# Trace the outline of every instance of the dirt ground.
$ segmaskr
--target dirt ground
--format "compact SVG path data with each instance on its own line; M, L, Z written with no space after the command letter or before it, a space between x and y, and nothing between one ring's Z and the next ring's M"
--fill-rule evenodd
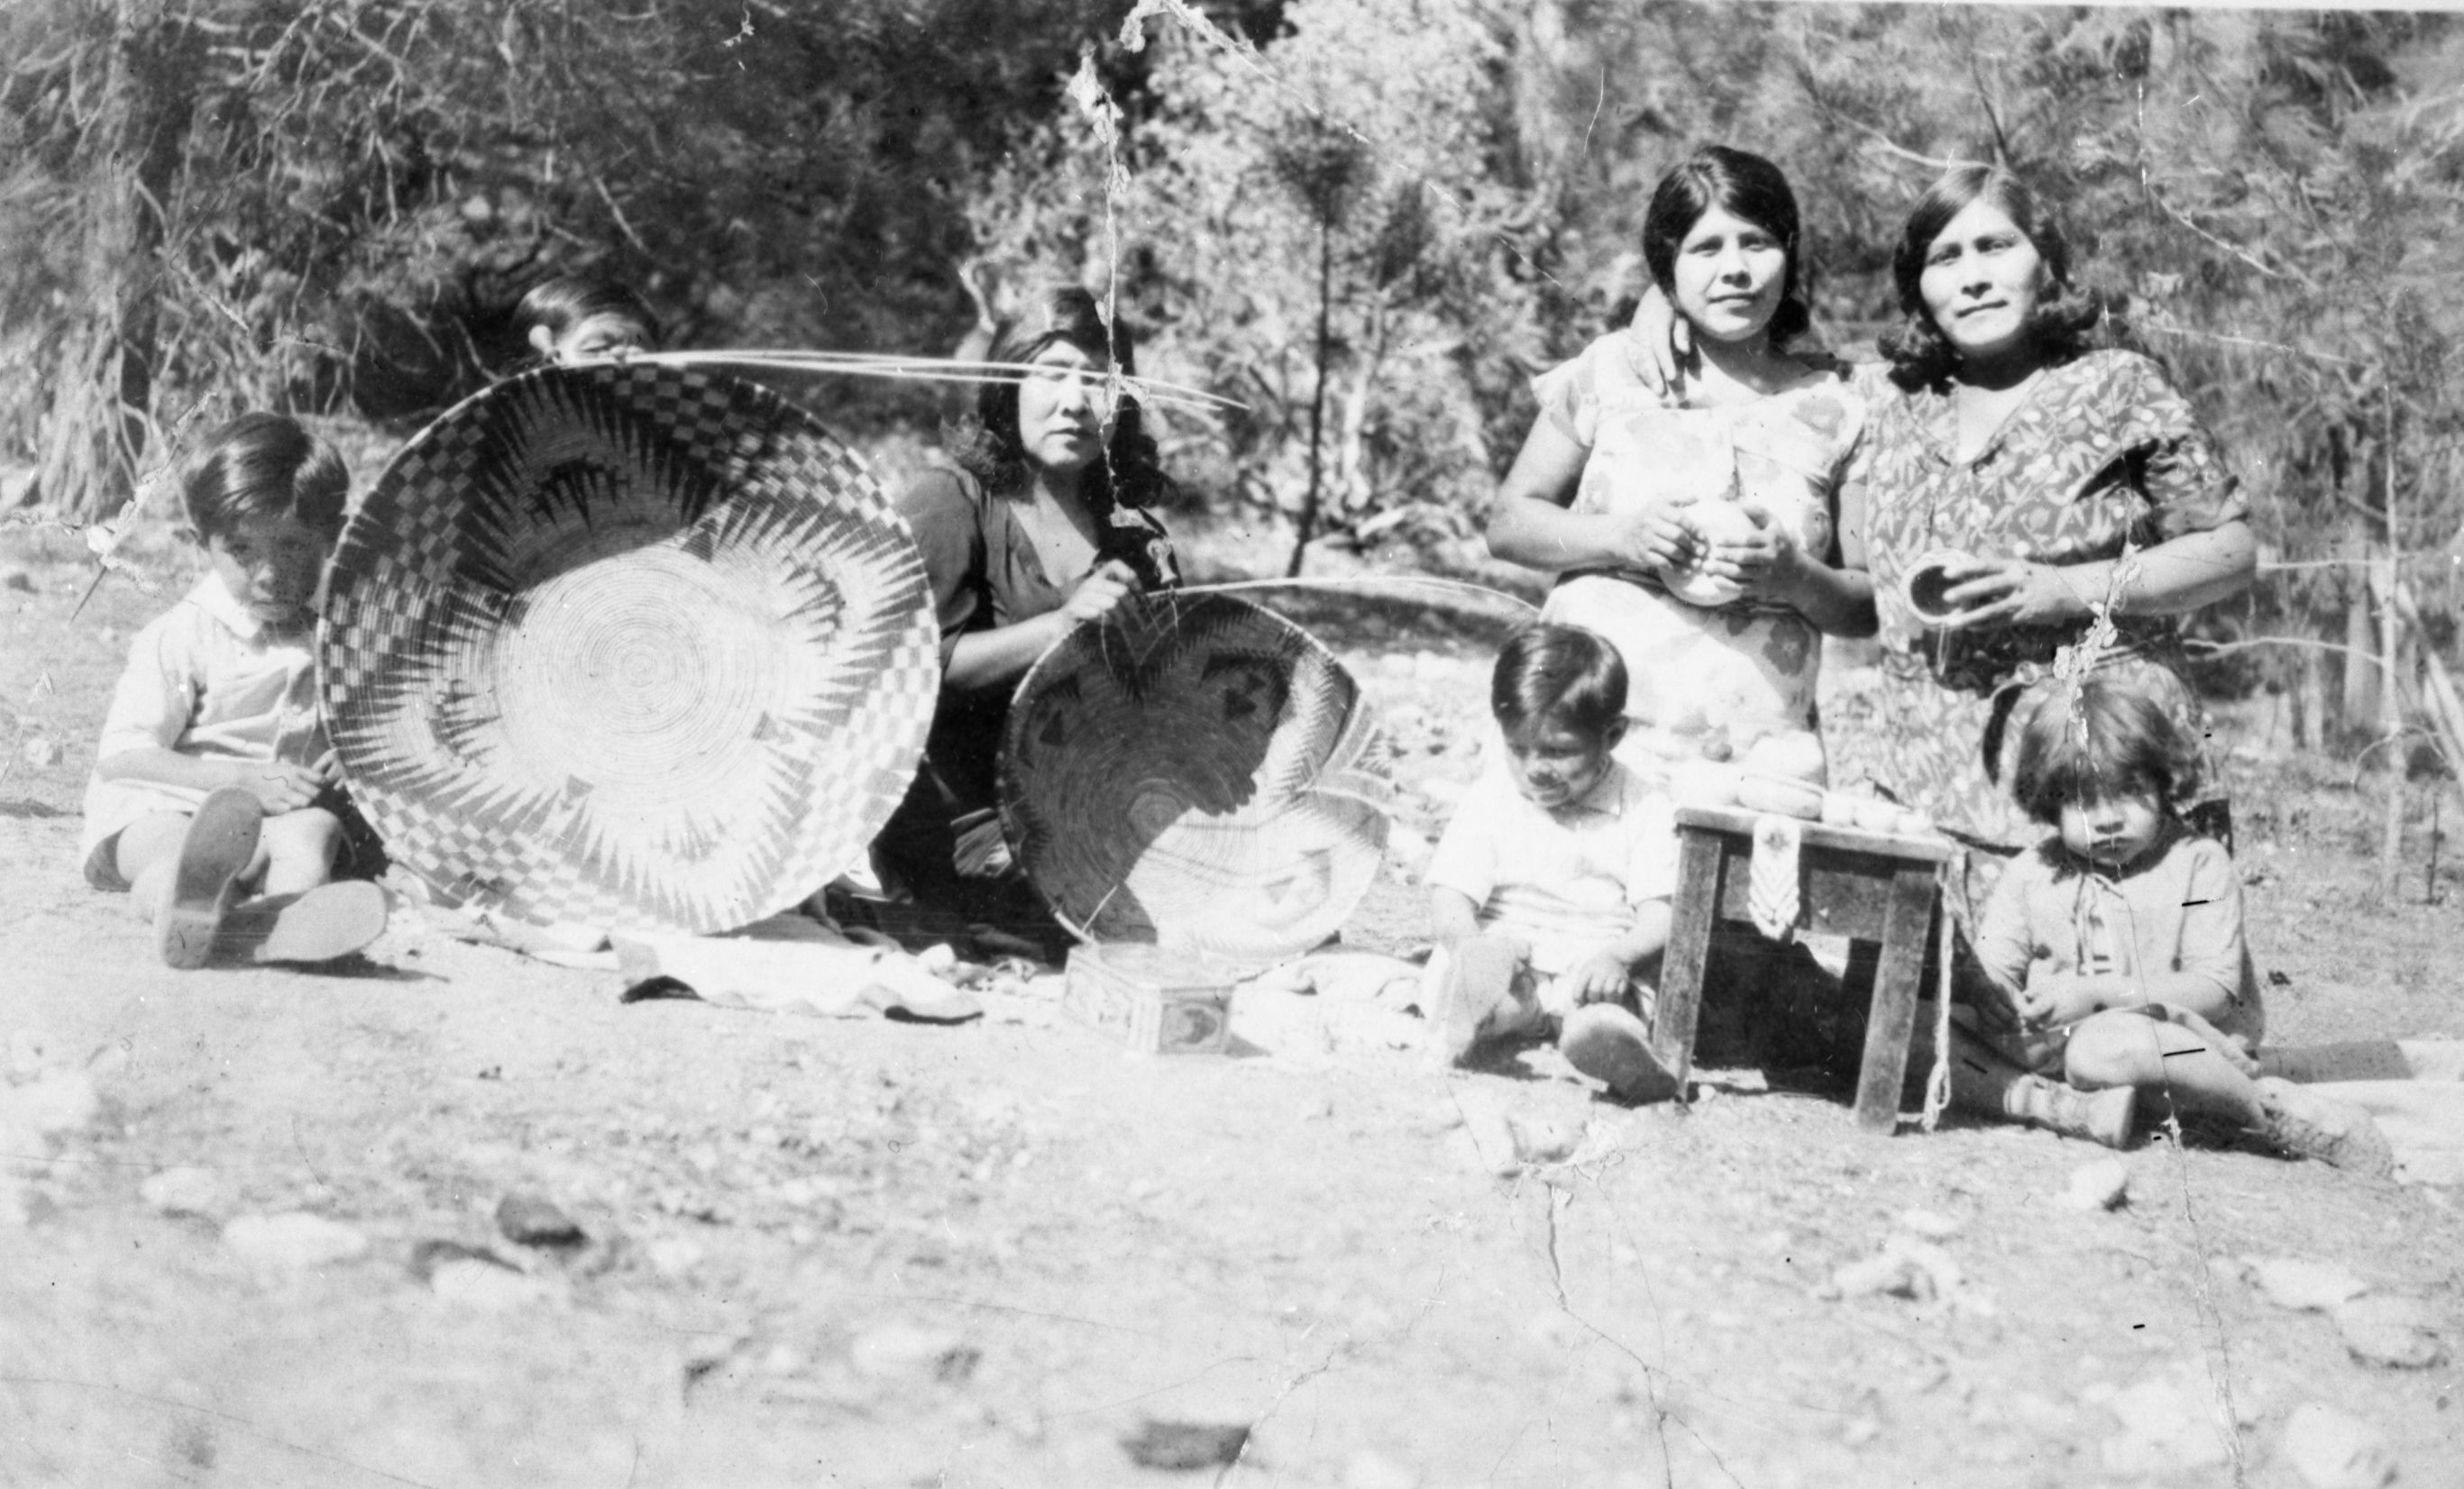
M2128 1203L2107 1213L2059 1199L2094 1150L2032 1129L1961 1125L1863 1137L1838 1096L1773 1071L1711 1070L1691 1107L1629 1110L1600 1099L1545 1052L1482 1073L1434 1073L1374 1022L1326 1018L1315 1048L1141 1063L1065 1021L1030 1018L943 1026L740 1013L683 1000L620 1004L618 980L454 941L407 917L364 957L326 972L163 969L123 902L87 890L73 865L78 802L105 697L131 633L185 582L169 548L139 549L171 586L152 599L115 578L70 622L92 573L74 536L0 530L1 1016L15 1124L0 1202L0 1482L14 1485L1240 1485L1376 1489L1489 1486L2319 1485L2289 1431L2317 1403L2365 1423L2406 1486L2464 1484L2464 1230L2453 1191L2370 1183L2317 1166L2155 1139L2127 1153ZM2403 892L2383 900L2372 877L2376 781L2255 746L2233 759L2255 927L2278 1039L2464 1035L2454 982L2464 888L2416 830ZM1317 597L1292 608L1346 659L1395 730L1407 828L1433 837L1451 783L1468 777L1491 624L1448 611ZM2451 1359L2425 1369L2362 1364L2326 1315L2271 1302L2247 1259L2327 1263L2423 1311ZM1463 1122L1581 1139L1573 1160L1492 1172ZM1350 939L1407 949L1419 897L1399 863L1381 879ZM497 1222L508 1195L550 1200L587 1236L579 1245L518 1245ZM1900 1291L1840 1293L1835 1274L1886 1252L1914 1261ZM299 1213L331 1224L295 1236L259 1219Z

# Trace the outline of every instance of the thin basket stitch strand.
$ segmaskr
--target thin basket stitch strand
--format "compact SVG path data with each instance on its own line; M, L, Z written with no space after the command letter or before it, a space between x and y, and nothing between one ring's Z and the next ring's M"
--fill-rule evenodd
M1154 941L1240 964L1271 963L1310 948L1337 931L1367 889L1382 859L1394 794L1382 742L1355 683L1328 651L1298 626L1244 602L1221 596L1175 597L1130 605L1076 628L1022 678L1005 726L1001 773L1002 809L1020 862L1065 923L1089 941Z
M457 405L401 450L353 516L336 555L319 634L319 691L350 786L396 858L448 902L532 922L703 932L741 926L795 905L843 868L884 823L911 779L937 697L939 671L931 595L913 539L862 462L801 410L759 385L699 370L615 362L528 373Z

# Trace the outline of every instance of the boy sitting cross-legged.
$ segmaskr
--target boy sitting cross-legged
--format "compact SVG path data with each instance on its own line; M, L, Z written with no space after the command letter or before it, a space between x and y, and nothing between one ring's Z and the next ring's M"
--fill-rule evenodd
M183 506L208 572L178 604L139 632L109 708L86 796L81 847L86 876L97 888L128 890L154 926L160 953L171 967L199 967L219 950L260 961L319 961L359 950L384 931L385 893L371 882L330 883L344 829L339 776L318 712L312 640L318 581L343 525L348 473L335 449L285 416L246 414L214 432L183 476ZM237 904L244 886L261 897Z
M1676 1083L1650 1053L1647 1023L1654 994L1646 979L1669 938L1677 858L1673 813L1665 797L1617 763L1611 754L1625 733L1626 668L1610 644L1578 627L1540 623L1516 632L1502 650L1493 674L1490 706L1505 737L1505 769L1486 771L1466 795L1441 841L1427 872L1436 949L1421 996L1446 1060L1459 1062L1484 1039L1559 1028L1559 1046L1572 1064L1630 1102L1659 1101L1677 1095Z

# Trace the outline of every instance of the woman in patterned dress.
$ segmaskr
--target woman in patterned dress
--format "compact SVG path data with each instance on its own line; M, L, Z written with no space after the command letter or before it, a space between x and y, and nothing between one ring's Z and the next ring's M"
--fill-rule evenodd
M995 336L988 360L1033 369L1014 379L982 383L974 417L952 427L950 466L924 473L900 495L899 506L917 538L937 608L944 672L939 704L916 781L873 845L873 863L886 883L922 906L956 916L982 951L1058 953L1067 939L1010 857L998 815L998 755L1012 690L1039 657L1082 621L1100 619L1133 595L1177 584L1174 552L1150 506L1171 490L1133 401L1107 383L1116 356L1122 372L1134 371L1127 330L1107 325L1091 295L1069 286L1047 293Z
M1543 617L1597 631L1617 646L1629 670L1628 733L1618 757L1649 777L1679 761L1744 759L1765 736L1796 734L1795 774L1819 768L1813 715L1820 634L1871 631L1872 602L1864 574L1839 566L1840 478L1863 420L1863 403L1827 359L1794 357L1781 348L1809 322L1797 291L1797 209L1784 175L1762 157L1714 146L1700 151L1662 177L1645 216L1642 250L1658 288L1690 331L1700 364L1656 394L1634 377L1621 334L1602 338L1533 383L1543 409L1492 507L1487 543L1497 557L1561 573Z
M1872 382L1870 417L1842 503L1863 513L1864 529L1845 535L1848 562L1869 567L1882 649L1880 683L1862 709L1829 719L1835 781L1868 780L1996 856L2022 848L2041 834L2010 800L2006 760L2035 700L2085 668L2141 690L2204 738L2197 699L2180 673L2179 617L2247 588L2256 567L2246 505L2206 428L2156 362L2135 352L2083 347L2099 311L2072 292L2064 240L2023 183L2001 169L1971 165L1946 173L1912 210L1893 258L1903 325L1884 339L1888 376ZM1913 609L1905 585L1924 561L1947 559L1948 618L1928 623ZM2223 802L2211 765L2187 786L2185 805L2217 830Z

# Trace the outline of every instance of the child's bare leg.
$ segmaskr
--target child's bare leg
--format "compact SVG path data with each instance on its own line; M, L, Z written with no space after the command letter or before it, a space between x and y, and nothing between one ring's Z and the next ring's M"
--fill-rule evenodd
M2179 1110L2216 1114L2251 1127L2262 1127L2265 1117L2256 1084L2189 1028L2126 1011L2095 1015L2075 1026L2065 1055L2065 1071L2071 1084L2088 1090L2131 1085L2147 1094L2167 1097Z
M2075 1085L2129 1087L2167 1097L2179 1110L2216 1113L2258 1133L2284 1151L2383 1176L2393 1171L2393 1153L2365 1110L2318 1096L2279 1078L2254 1080L2191 1029L2134 1014L2118 1012L2095 1016L2076 1026L2066 1055L2066 1070Z
M329 882L341 842L341 828L338 816L322 808L309 807L267 819L261 831L265 857L261 892L268 894L297 894Z

